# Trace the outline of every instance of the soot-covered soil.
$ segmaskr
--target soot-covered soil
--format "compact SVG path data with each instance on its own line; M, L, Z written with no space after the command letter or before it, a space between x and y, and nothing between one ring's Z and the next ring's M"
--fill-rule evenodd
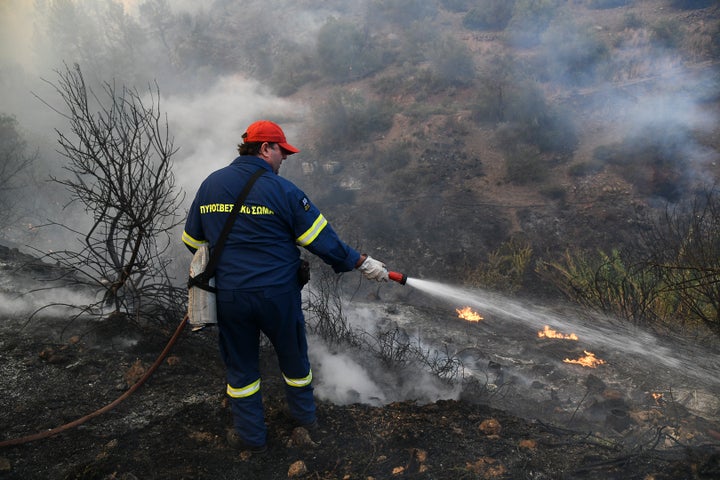
M318 402L320 430L311 434L294 426L286 413L281 380L271 351L263 354L263 391L270 436L268 452L260 456L231 449L225 442L225 432L232 419L224 395L224 373L216 349L214 331L193 332L185 328L161 365L140 388L112 409L76 427L43 439L0 447L0 478L5 479L385 479L705 479L720 477L720 440L689 448L659 444L625 445L586 431L576 431L514 416L468 400L419 404L410 400L378 407ZM114 401L138 381L159 356L175 327L138 329L119 316L96 322L69 323L62 314L26 322L26 316L4 316L0 321L0 442L6 443L74 421Z

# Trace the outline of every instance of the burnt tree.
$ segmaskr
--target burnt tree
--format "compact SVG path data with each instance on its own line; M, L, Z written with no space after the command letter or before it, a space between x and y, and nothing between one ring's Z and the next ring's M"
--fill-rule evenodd
M64 108L52 108L70 122L68 133L57 130L59 147L58 153L68 161L63 167L69 174L64 178L50 177L70 191L71 199L68 205L79 203L88 217L83 227L73 227L63 222L62 227L76 234L81 246L78 250L64 250L53 252L47 255L101 291L94 304L85 307L84 311L124 313L139 316L149 312L178 314L182 292L173 287L167 273L169 258L164 256L171 244L171 230L180 223L176 214L182 195L175 187L171 158L176 151L169 130L166 117L160 110L159 88L155 84L144 98L137 90L108 83L101 84L101 94L97 94L86 83L78 64L58 72L59 80L53 86L63 101Z
M0 209L0 226L5 227L17 221L20 216L17 212L16 206L20 201L24 190L28 185L28 179L24 178L29 171L33 163L38 157L38 152L28 152L27 143L21 135L17 120L12 116L0 113L0 204L4 207Z

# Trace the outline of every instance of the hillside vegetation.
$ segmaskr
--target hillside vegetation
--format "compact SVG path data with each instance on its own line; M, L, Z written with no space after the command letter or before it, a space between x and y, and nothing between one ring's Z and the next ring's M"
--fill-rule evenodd
M37 3L36 48L52 63L79 64L89 77L131 85L157 84L161 94L203 94L221 76L236 75L257 80L274 95L306 107L306 111L289 111L272 118L291 129L302 152L283 165L283 174L300 183L346 240L406 274L537 296L567 295L574 301L636 321L665 325L681 323L720 331L718 226L720 218L716 185L720 140L717 118L720 89L717 72L720 52L720 5L707 0L401 0L216 1L188 11L175 10L168 0L141 0L132 14L116 1L57 1ZM181 153L203 138L176 138Z
M718 172L717 79L719 8L706 2L619 1L413 2L373 2L365 17L331 19L319 29L316 61L303 64L308 73L322 71L322 77L300 82L292 96L313 104L312 151L302 157L306 183L331 218L365 242L372 252L409 274L522 293L551 296L560 289L573 300L638 322L703 324L717 331L716 289L706 287L708 269L717 279L716 243L711 238L718 224L715 182ZM703 216L705 230L687 225L688 211ZM682 258L678 250L692 242L702 251ZM662 271L661 265L679 266L683 273ZM274 71L271 82L280 82L285 70ZM674 286L693 283L692 292ZM706 232L691 241L691 232Z

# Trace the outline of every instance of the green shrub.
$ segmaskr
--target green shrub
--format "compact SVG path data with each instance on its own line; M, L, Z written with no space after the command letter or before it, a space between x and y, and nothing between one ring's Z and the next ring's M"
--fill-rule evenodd
M552 25L542 36L544 68L547 72L547 76L557 81L575 84L584 84L595 81L599 68L608 56L609 48L590 26L580 27L574 24L563 22Z
M633 2L630 0L589 0L588 4L588 8L593 9L606 9L615 8L619 7L626 6Z
M660 47L671 49L677 48L681 45L683 36L683 30L679 28L677 22L672 20L662 20L651 26L650 30L653 41Z
M593 158L598 161L612 166L623 175L626 180L633 184L640 194L657 196L672 202L677 201L686 187L687 179L687 160L685 151L683 147L687 132L680 131L676 126L671 129L645 129L635 136L626 138L621 142L615 144L596 147L593 153Z
M434 44L428 53L428 59L431 64L432 71L438 87L443 88L454 86L466 85L474 79L475 75L475 67L472 55L465 45L452 37L449 36Z
M535 271L545 280L552 284L574 302L592 309L610 313L634 322L645 323L656 318L653 308L660 299L663 286L661 280L649 270L640 268L618 250L613 250L609 255L601 251L594 253L579 251L567 251L561 260L540 263Z
M345 81L364 77L380 69L390 60L381 46L374 41L357 23L344 20L331 19L318 31L317 48L317 54L320 64L320 68L324 75L337 81Z
M463 26L469 29L476 30L489 30L500 31L505 29L512 17L515 0L481 0L479 5L467 12L463 19Z
M502 243L495 251L488 254L487 260L466 273L464 283L474 287L487 288L507 293L517 292L522 286L533 254L532 246L526 241L512 238Z
M336 90L328 95L327 101L318 108L316 114L316 147L320 150L336 150L368 140L374 134L388 130L392 124L393 109L387 102L370 101L358 94Z
M449 11L456 12L465 12L472 7L475 2L474 0L439 0L441 7Z
M517 79L518 74L516 70L518 62L516 58L508 55L495 55L487 59L481 67L480 65L475 98L469 106L473 120L480 122L504 122L507 105L507 97L511 95L515 84L520 83Z
M624 15L623 20L623 27L629 29L635 29L640 28L643 24L642 20L637 14L633 12L629 12Z
M505 156L506 180L512 183L520 185L525 185L542 182L547 178L548 169L546 163L536 149L526 145L519 145L509 150Z
M404 142L396 142L386 148L380 149L372 154L373 162L378 170L387 173L402 169L408 165L412 158L409 142L402 141Z
M603 163L614 164L621 163L622 155L619 154L618 149L613 146L606 145L602 145L595 148L592 155L593 159L599 162Z
M507 124L500 133L504 145L511 145L522 143L536 146L542 153L553 152L566 154L574 150L578 142L576 130L569 118L553 108L546 102L543 94L534 84L526 82L513 86L506 93L506 102L503 115Z
M540 193L544 196L552 200L562 201L566 199L567 193L566 188L560 185L551 185L540 189Z
M705 8L710 6L718 0L671 0L671 6L678 9L688 10Z
M286 96L291 95L304 85L318 78L318 68L316 58L311 52L305 51L300 47L296 45L287 45L277 53L273 63L273 71L268 80L270 86L277 95L282 96Z
M566 2L562 0L515 0L515 6L512 17L506 29L508 36L508 41L512 46L527 47L531 47L537 45L540 40L540 36L547 28L552 20L556 15L559 8L564 6Z
M437 6L433 0L373 0L369 7L369 16L371 24L389 23L404 26L408 26L414 22L430 18L434 18L437 14Z
M569 167L568 172L570 176L576 177L580 177L597 173L603 170L603 163L596 161L594 162L579 162L574 164Z

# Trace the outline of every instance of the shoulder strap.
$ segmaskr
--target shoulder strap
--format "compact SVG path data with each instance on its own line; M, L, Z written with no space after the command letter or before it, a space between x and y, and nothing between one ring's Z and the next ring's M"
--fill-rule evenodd
M210 256L207 267L203 273L203 277L209 281L213 275L228 236L241 207L255 182L265 172L265 168L260 168L254 173L238 196L236 201L213 250Z

